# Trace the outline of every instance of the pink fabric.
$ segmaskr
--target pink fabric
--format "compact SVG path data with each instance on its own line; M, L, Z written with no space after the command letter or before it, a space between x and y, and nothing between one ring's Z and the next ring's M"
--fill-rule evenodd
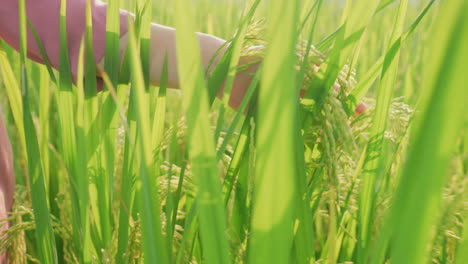
M53 67L58 68L59 64L59 58L60 36L59 30L60 10L60 0L26 0L26 12L28 17L42 42L48 57ZM85 13L86 7L86 0L67 0L67 27L68 47L72 74L74 81L76 79L78 56L80 45L85 32L86 17ZM15 49L19 50L19 29L18 0L0 0L0 37ZM99 61L103 58L105 49L107 4L103 3L99 1L91 0L92 4L93 32L93 41L95 62ZM32 34L28 26L28 57L36 62L43 63L42 57L38 47ZM121 26L120 35L124 34L127 30L127 11L121 11Z

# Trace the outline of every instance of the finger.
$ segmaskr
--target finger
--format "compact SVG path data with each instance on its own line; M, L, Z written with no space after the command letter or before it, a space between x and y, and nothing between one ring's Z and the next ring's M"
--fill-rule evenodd
M358 116L359 115L363 113L363 112L367 110L367 106L362 102L356 107L355 112Z

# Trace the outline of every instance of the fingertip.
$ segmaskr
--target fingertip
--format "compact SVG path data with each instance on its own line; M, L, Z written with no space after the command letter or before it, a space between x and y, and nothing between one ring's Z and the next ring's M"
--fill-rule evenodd
M366 111L367 110L367 106L362 102L356 107L355 112L358 116L359 115Z

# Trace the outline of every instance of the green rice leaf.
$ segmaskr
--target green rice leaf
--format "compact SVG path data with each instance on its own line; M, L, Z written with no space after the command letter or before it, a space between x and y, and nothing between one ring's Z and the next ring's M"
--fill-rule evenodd
M297 117L296 74L294 69L295 61L295 47L298 35L296 24L299 8L297 1L287 2L278 0L270 3L268 34L270 44L265 58L258 101L256 156L255 180L253 194L253 207L251 227L251 235L248 246L248 263L289 263L293 239L294 207L294 198L297 187L294 180L296 172L296 150L294 124Z
M51 220L47 203L47 198L44 177L41 162L35 162L41 160L40 155L38 137L33 121L31 107L30 93L27 79L26 62L27 46L26 23L26 11L25 0L19 1L20 33L20 83L23 94L23 115L24 129L26 141L28 173L31 187L31 192L36 228L36 239L38 246L38 250L41 261L45 263L58 263L55 242L55 238L53 233Z
M176 23L177 31L176 43L180 82L183 93L182 103L187 117L189 154L192 164L192 168L194 180L197 186L197 207L203 253L207 263L229 263L228 245L225 233L226 229L225 214L221 196L221 191L219 182L214 142L211 133L208 117L209 104L208 91L204 82L201 62L199 45L192 27L192 10L186 7L190 5L185 0L177 0L175 6L177 19Z
M360 222L359 231L360 248L358 249L360 261L365 261L364 251L368 246L369 241L371 238L370 234L373 221L373 213L376 199L378 179L382 168L385 157L383 145L384 145L384 135L387 124L389 109L397 74L398 70L400 51L401 38L408 2L407 0L401 0L390 41L390 45L386 53L381 74L380 85L377 92L377 99L375 112L372 121L370 132L370 139L367 145L367 149L366 158L363 169L363 180L361 187L359 217ZM380 176L381 179L385 176Z
M467 1L458 1L444 2L440 16L437 21L434 30L434 40L431 45L430 62L426 66L424 73L423 96L420 109L421 114L413 135L413 140L403 174L396 193L390 225L394 231L394 238L392 245L391 259L392 263L424 263L429 260L426 252L427 244L431 239L431 227L436 221L442 196L442 192L447 176L447 171L452 154L466 117L466 103L468 99L464 69L465 59L468 55L467 49L468 43L468 23L466 23L466 12L468 5Z

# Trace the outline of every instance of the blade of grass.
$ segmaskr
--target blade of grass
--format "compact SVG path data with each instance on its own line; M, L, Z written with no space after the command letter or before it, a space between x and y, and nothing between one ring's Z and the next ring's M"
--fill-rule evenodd
M76 115L74 120L77 149L76 162L76 173L81 179L77 183L79 190L81 226L82 239L83 243L82 254L82 261L85 263L91 263L93 246L91 239L88 206L89 200L88 193L88 189L87 160L87 150L86 145L87 141L86 136L86 122L85 122L88 109L85 106L85 94L83 80L84 72L83 74L84 64L84 50L85 44L83 40L81 43L79 54L77 75L76 104Z
M50 172L49 143L49 128L50 90L50 79L47 72L46 67L40 67L40 82L39 86L40 92L40 97L39 99L41 103L39 107L39 117L40 137L39 141L41 160L43 171L44 178L46 186L46 193L50 194L50 190L48 185L50 182ZM49 194L48 198L48 204L54 203L53 199Z
M297 202L295 229L294 245L296 257L299 263L314 263L315 261L314 243L315 237L314 233L312 229L313 223L312 219L315 212L310 210L310 200L308 199L307 180L306 166L305 162L304 139L300 129L302 125L299 118L295 118L295 130L296 134L295 138L296 150L296 179L297 192L295 198ZM298 93L296 97L299 97Z
M348 114L352 113L369 89L374 82L379 76L381 74L385 55L381 56L364 76L355 88L346 99L347 110ZM406 30L401 39L401 43L404 43L412 34L418 26L427 13L431 8L435 2L435 0L430 0L427 4L423 10L413 22ZM393 42L392 46L395 44Z
M137 8L142 16L137 16L137 18L140 22L140 27L138 27L140 50L142 67L145 85L146 85L146 91L149 91L150 84L149 80L150 68L150 58L151 58L150 54L151 26L152 6L152 2L149 0L137 0ZM138 24L138 20L136 23Z
M295 61L295 47L298 35L296 24L298 19L298 1L287 2L278 0L270 3L268 36L270 45L263 63L262 81L259 94L257 123L258 121L256 162L251 233L248 248L248 263L288 263L290 259L290 251L293 243L294 197L297 188L294 178L296 174L295 143L294 139L296 135L294 130L295 118L297 118L296 73L294 69Z
M237 111L233 120L229 126L228 130L227 130L221 145L217 152L217 159L220 160L225 151L228 144L243 114L246 110L248 105L256 90L259 82L260 77L261 67L257 73L254 77L247 90Z
M351 8L345 8L342 18L343 23L341 25L334 35L334 43L327 60L328 68L321 67L320 71L324 72L325 77L312 84L314 86L309 88L304 98L312 98L316 103L317 109L321 109L325 98L338 76L338 74L348 59L352 58L353 53L358 49L361 42L360 40L367 28L374 14L378 4L377 0L370 3L365 0L358 0L349 7Z
M121 264L128 263L128 259L124 255L128 247L129 231L130 223L134 205L134 197L135 187L133 183L135 180L137 168L133 165L139 163L135 156L136 147L136 127L134 113L134 107L129 106L127 114L127 119L130 120L126 134L124 146L124 152L122 174L122 188L120 194L119 219L118 240L118 249L116 259L116 263Z
M137 46L133 24L129 20L129 46L132 71L133 83L130 97L131 103L130 107L134 108L137 127L137 134L139 138L136 152L141 153L141 165L139 169L140 176L137 182L137 199L139 202L139 207L142 217L142 229L143 241L142 241L145 257L145 262L150 263L167 263L167 251L162 238L159 201L156 178L154 178L156 171L154 164L152 151L150 148L152 140L150 137L151 133L149 118L149 111L147 101L145 97L147 93L143 75L143 71Z
M247 13L242 19L238 27L237 32L235 36L230 44L229 48L229 52L227 56L230 59L222 60L220 64L229 63L229 66L227 72L227 77L220 78L217 76L212 78L218 78L221 80L225 80L223 90L223 94L221 99L222 103L220 107L218 116L218 120L215 132L215 141L219 138L220 131L223 124L225 113L226 108L228 107L233 83L237 72L240 55L248 24L252 19L255 12L260 2L259 0L255 0L252 4ZM217 68L225 68L225 65L216 65ZM225 137L222 144L227 144L227 137ZM207 67L206 71L209 72L210 68L211 67ZM217 155L218 161L221 155ZM214 59L216 55L212 57L212 61ZM215 90L220 89L217 86ZM219 70L216 74L220 74ZM220 49L225 48L221 47Z
M177 34L176 43L180 82L183 93L182 103L187 117L189 155L192 162L193 177L197 187L197 208L203 252L207 263L229 263L229 254L226 236L226 224L224 208L222 202L216 158L215 147L208 118L209 104L208 90L204 84L199 45L192 27L192 10L186 8L189 4L183 0L177 0L175 5Z
M463 232L463 240L459 246L457 250L457 253L455 261L456 264L462 264L468 257L468 220L465 219L464 223Z
M112 178L112 174L107 172L114 169L106 167L107 163L101 161L101 157L105 161L106 156L104 147L106 140L103 126L103 122L98 122L103 118L101 109L103 94L97 94L96 70L93 42L93 20L91 6L91 1L87 0L86 7L85 53L84 75L84 86L77 87L78 99L83 91L85 96L81 110L77 109L77 116L84 115L80 121L81 126L77 126L77 142L78 146L77 159L78 164L77 168L82 171L77 175L87 175L86 168L90 168L91 182L95 184L90 186L89 181L83 181L82 185L86 191L81 190L80 200L84 202L81 210L87 210L81 212L82 217L83 233L84 249L83 247L84 258L90 261L92 247L90 242L89 225L92 224L94 244L97 249L98 260L102 257L101 250L107 250L111 243L111 239L112 233L110 220L111 216L111 196L112 190L111 186ZM94 221L90 222L88 215L89 207ZM78 83L82 84L82 78L78 77ZM95 126L96 122L101 125Z
M122 123L125 134L125 139L123 149L122 169L120 198L118 227L117 236L118 236L117 243L116 263L127 263L129 255L124 256L128 248L129 242L129 228L131 220L131 215L133 211L134 197L134 177L135 171L133 165L138 163L137 159L135 159L135 137L131 135L136 135L136 127L133 109L133 107L130 107L126 118L122 103L122 98L126 97L128 87L120 87L119 91L116 91L111 82L110 78L104 73L102 76L104 82L109 92L108 100L112 100L112 103L118 111L119 117ZM127 120L133 120L129 124ZM113 135L111 139L116 139Z
M464 58L468 57L468 24L466 20L466 12L468 4L465 0L444 2L441 14L434 29L433 41L431 45L431 56L424 72L423 95L421 106L421 115L413 137L413 142L395 198L390 225L395 232L392 247L391 259L392 263L424 263L428 261L427 246L432 236L431 228L437 217L448 168L452 154L454 150L466 117L466 103L468 99L468 93L466 93L465 62Z
M101 131L106 131L106 132L101 141L103 152L102 150L103 157L102 158L105 162L105 170L108 176L109 195L109 202L112 202L114 198L113 183L114 185L115 155L116 148L115 144L115 140L117 133L118 119L118 115L116 111L116 103L111 95L107 95L102 106L99 124L101 124ZM106 46L104 58L104 67L108 77L112 86L116 88L118 84L120 67L120 25L121 21L119 9L120 0L113 0L108 2L106 29ZM109 85L105 85L105 90L110 90Z
M84 194L88 187L86 183L87 177L83 177L79 173L77 165L77 153L76 134L74 124L74 99L72 81L68 51L67 28L66 9L67 0L61 0L60 17L60 34L59 75L58 90L55 94L58 108L60 144L60 148L70 181L70 193L72 212L72 227L73 247L80 260L83 261L83 235L82 231L86 230L83 225L81 212L84 212L82 201L80 195ZM83 198L87 201L87 197Z
M29 87L27 82L26 59L27 55L26 12L25 0L20 0L19 5L20 45L20 83L23 94L23 113L24 131L26 140L28 173L31 185L31 192L36 228L36 239L38 246L39 255L42 262L47 263L58 263L54 237L51 220L47 203L47 197L42 167L42 162L35 162L41 160L40 155L38 138L36 130L33 122Z
M161 174L159 171L163 161L163 157L161 149L163 144L166 113L166 97L168 77L168 66L167 55L164 60L161 76L161 81L156 100L156 106L154 112L154 118L152 126L152 132L153 144L151 148L153 149L153 154L156 170L158 170L157 177ZM170 217L173 205L173 201L170 187L172 169L169 169L168 176L168 188L166 202L166 230L167 243L168 261L173 264L172 244L173 246L173 223L171 222L172 218Z
M383 138L387 123L389 107L398 70L400 51L401 38L408 2L407 0L402 0L400 4L389 45L390 45L385 57L381 75L380 84L377 95L376 109L372 121L370 133L370 139L367 145L367 149L366 158L363 169L363 178L359 201L359 237L358 260L365 261L365 251L371 238L370 234L372 223L376 194L376 189L377 179L382 171L383 162L385 158L385 153L382 153L384 141Z
M19 85L15 77L15 74L11 65L9 61L6 53L3 49L3 44L0 43L0 66L1 64L0 70L6 93L15 125L19 137L19 141L21 145L21 154L17 153L19 157L23 157L27 160L27 153L26 140L24 128L23 113L23 104L20 86Z
M107 14L106 33L106 39L105 60L104 64L105 70L113 86L117 87L119 77L120 63L120 23L119 0L111 0L108 4Z

